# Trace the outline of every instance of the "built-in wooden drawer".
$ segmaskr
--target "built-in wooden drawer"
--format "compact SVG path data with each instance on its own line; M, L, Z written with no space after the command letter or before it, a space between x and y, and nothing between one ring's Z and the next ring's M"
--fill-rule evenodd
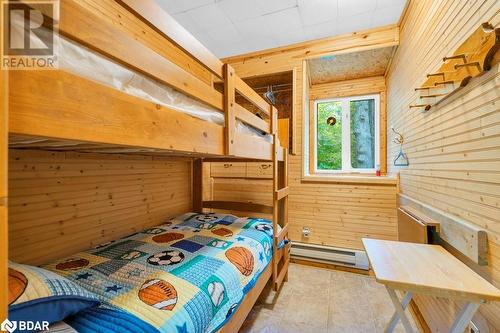
M262 163L256 162L248 162L247 165L246 173L246 177L253 178L267 178L271 179L273 176L273 164L269 162Z
M217 177L221 178L228 177L228 178L235 177L246 177L246 162L211 162L211 177Z

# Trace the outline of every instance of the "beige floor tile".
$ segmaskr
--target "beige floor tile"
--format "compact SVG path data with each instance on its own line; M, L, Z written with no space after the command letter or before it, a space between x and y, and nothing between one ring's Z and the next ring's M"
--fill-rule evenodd
M289 280L277 295L269 287L261 296L245 322L240 332L249 333L338 333L375 333L382 332L393 313L393 308L384 286L377 283L373 277L351 273L291 264L289 268ZM401 333L405 332L400 322L394 332Z

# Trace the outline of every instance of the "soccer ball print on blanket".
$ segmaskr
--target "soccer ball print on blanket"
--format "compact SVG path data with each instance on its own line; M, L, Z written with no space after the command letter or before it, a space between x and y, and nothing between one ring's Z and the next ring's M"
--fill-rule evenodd
M269 220L236 217L223 214L202 214L188 213L172 220L167 223L93 249L80 253L46 266L98 295L108 315L115 312L117 316L127 313L149 326L162 332L213 332L232 317L239 304L271 260L272 224ZM89 312L82 320L94 320ZM77 327L85 327L78 324L78 315L73 319ZM102 325L110 325L108 320Z

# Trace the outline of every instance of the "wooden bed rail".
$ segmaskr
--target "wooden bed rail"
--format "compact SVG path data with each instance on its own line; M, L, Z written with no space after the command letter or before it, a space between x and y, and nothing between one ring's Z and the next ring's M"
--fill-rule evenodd
M273 214L273 207L271 206L260 204L242 202L224 201L203 201L202 207L204 208L219 209L235 211L260 213L267 214Z
M232 156L251 157L245 137L237 134L235 128L237 119L255 128L265 134L274 134L271 124L272 113L277 111L239 77L229 65L225 65L152 0L65 0L60 2L59 33L66 38L74 41L122 65L205 103L226 114L224 154ZM236 94L240 94L258 109L260 114L267 119L262 119L236 102ZM214 88L214 77L222 78L225 88L223 94Z

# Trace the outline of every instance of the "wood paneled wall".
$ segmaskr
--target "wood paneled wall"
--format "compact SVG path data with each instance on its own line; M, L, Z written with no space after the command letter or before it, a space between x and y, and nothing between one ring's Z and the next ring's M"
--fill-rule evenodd
M289 157L289 212L290 238L295 241L349 248L362 249L361 237L369 237L387 239L397 239L396 212L396 187L393 183L388 185L382 184L368 184L348 182L310 182L303 180L303 118L304 94L308 94L303 83L306 78L303 74L304 67L302 63L296 70L295 81L296 86L294 100L296 112L296 123L295 132L297 144L296 154ZM240 200L271 204L271 193L270 182L265 180L232 179L214 178L212 195L214 200ZM384 79L371 79L360 87L374 87L379 90ZM312 230L309 238L302 237L302 229L305 225ZM321 90L311 89L311 93L317 93ZM335 90L327 90L335 95Z
M158 224L170 217L187 212L191 209L191 162L186 160L176 160L136 155L88 154L70 152L52 152L31 150L9 150L9 234L10 258L21 263L40 264L68 255Z
M388 93L388 122L404 135L405 143L404 147L410 161L410 168L400 169L392 167L391 172L401 171L401 192L436 208L481 226L488 231L489 248L488 267L474 268L496 286L500 287L500 158L500 81L498 64L483 76L471 81L468 86L449 100L435 107L426 113L407 107L415 98L415 88L425 81L427 73L432 73L441 65L443 56L449 55L483 22L489 21L498 27L500 4L495 0L460 1L448 0L436 1L411 1L401 27L400 44L387 77ZM432 332L445 332L459 305L438 298L418 297L417 303ZM500 332L500 303L482 305L475 321L483 332ZM390 142L388 158L389 162L397 154L399 147Z

